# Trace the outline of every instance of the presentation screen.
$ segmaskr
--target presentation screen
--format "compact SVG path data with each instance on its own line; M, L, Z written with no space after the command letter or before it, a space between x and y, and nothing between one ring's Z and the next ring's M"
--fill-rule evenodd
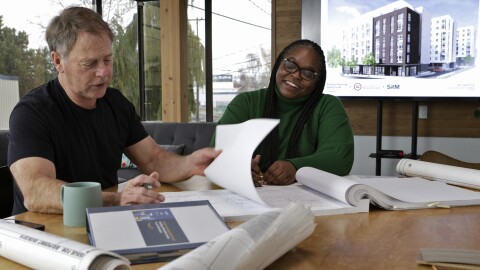
M452 1L414 0L400 1L326 0L302 0L302 37L316 41L322 48L326 56L327 68L327 77L324 93L346 98L415 98L419 99L444 98L480 99L479 40L479 0Z

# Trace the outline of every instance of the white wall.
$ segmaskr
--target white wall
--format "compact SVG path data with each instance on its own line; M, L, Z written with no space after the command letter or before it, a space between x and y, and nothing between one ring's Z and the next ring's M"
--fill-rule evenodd
M19 100L19 85L17 77L0 75L0 129L9 129L9 117L14 107Z
M478 138L454 138L432 137L418 137L417 142L417 154L421 154L426 151L433 150L446 154L454 158L467 162L480 163L480 133ZM355 136L355 159L351 174L362 175L375 175L375 171L376 159L368 156L376 150L376 136ZM391 150L402 150L407 154L411 152L411 137L398 137L384 136L382 139L382 149ZM382 159L381 175L388 176L396 176L395 167L400 159Z

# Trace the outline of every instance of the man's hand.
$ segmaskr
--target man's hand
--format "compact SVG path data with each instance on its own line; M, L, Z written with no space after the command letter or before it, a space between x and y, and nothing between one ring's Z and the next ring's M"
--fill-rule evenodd
M144 187L145 184L149 184L154 189L159 188L161 185L158 179L159 175L156 171L149 175L151 176L144 175L140 175L128 181L122 192L121 191L120 205L143 204L156 203L160 203L164 201L165 197L157 191L151 190Z
M265 173L263 173L265 179L264 179L267 184L282 185L287 185L291 184L296 181L295 176L297 170L295 166L291 162L287 161L276 161L271 165Z
M188 160L188 163L191 167L191 173L190 177L194 175L204 175L204 171L213 161L216 158L220 155L221 151L220 150L216 150L213 148L208 148L210 147L206 148L200 149L187 156Z

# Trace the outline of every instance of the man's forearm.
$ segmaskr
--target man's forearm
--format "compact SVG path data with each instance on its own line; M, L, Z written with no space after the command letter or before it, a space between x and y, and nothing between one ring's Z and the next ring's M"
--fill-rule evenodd
M163 152L158 155L155 164L150 171L145 174L149 175L153 172L159 172L159 181L166 183L173 183L188 179L191 173L188 168L190 168L188 160L188 156L184 156L178 155L168 152Z
M38 179L35 183L35 187L29 187L26 192L24 190L24 204L26 208L30 211L35 212L57 214L63 214L63 208L61 196L60 192L63 182L61 181L50 179Z

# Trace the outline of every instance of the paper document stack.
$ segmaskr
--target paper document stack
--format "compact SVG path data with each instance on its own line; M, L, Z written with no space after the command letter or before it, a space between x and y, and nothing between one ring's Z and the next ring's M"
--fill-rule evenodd
M420 254L418 260L417 259L418 264L431 265L434 269L463 270L467 270L480 269L480 251L476 250L445 249L436 249L426 248L420 250Z
M277 259L313 233L315 226L313 213L301 203L290 203L286 208L272 210L257 216L237 227L227 232L168 264L161 268L163 270L173 269L177 270L188 269L195 269L199 270L208 269L264 269Z

